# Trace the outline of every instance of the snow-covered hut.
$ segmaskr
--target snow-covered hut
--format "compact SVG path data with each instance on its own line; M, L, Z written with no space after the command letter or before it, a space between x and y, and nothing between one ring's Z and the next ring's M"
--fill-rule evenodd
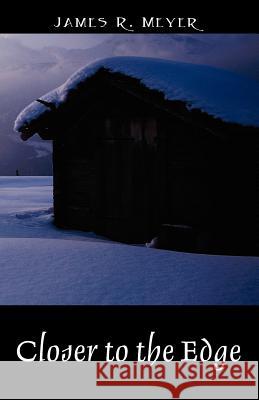
M119 57L99 61L78 71L61 86L32 103L16 119L15 130L20 132L23 141L38 133L43 140L53 140L54 209L55 223L61 227L93 231L115 240L131 243L145 243L158 235L157 246L196 251L222 253L256 253L259 234L259 205L258 198L259 176L259 132L259 83L233 73L212 67L147 58Z

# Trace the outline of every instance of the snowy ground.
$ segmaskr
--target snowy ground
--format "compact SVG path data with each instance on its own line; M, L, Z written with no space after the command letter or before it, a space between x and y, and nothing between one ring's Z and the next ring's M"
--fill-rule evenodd
M211 256L188 254L150 249L113 243L86 233L59 230L52 225L52 181L50 177L0 177L0 304L259 304L259 258L252 257Z

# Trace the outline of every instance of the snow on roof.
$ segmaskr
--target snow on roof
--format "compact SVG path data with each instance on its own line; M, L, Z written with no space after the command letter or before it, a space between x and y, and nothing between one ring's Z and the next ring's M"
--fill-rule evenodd
M197 108L225 121L259 127L259 82L255 80L221 69L208 66L157 59L137 57L115 57L98 61L83 68L72 75L64 84L45 95L41 99L55 104L57 108L66 101L67 97L71 90L75 90L79 85L93 75L102 67L112 72L119 72L138 79L149 88L158 90L164 93L165 98L169 100L180 100L186 102L189 108ZM19 114L15 122L14 130L19 131L26 125L31 123L50 110L44 105L34 101Z

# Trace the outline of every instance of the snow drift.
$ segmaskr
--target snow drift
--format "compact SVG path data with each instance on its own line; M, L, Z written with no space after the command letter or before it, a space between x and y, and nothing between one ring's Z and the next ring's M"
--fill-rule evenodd
M240 257L191 254L153 249L110 242L89 233L57 229L52 223L52 177L0 177L0 304L68 304L127 304L131 305L152 304L183 304L187 305L202 304L222 304L226 305L259 304L259 257Z

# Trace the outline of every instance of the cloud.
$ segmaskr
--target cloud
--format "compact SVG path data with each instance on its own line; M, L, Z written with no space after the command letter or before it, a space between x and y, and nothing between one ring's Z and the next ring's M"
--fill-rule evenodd
M49 46L66 48L69 49L84 49L92 47L102 42L108 38L106 37L111 35L104 34L2 34L2 36L9 39L18 41L22 44L31 48L36 49L40 49L44 47L49 47Z

